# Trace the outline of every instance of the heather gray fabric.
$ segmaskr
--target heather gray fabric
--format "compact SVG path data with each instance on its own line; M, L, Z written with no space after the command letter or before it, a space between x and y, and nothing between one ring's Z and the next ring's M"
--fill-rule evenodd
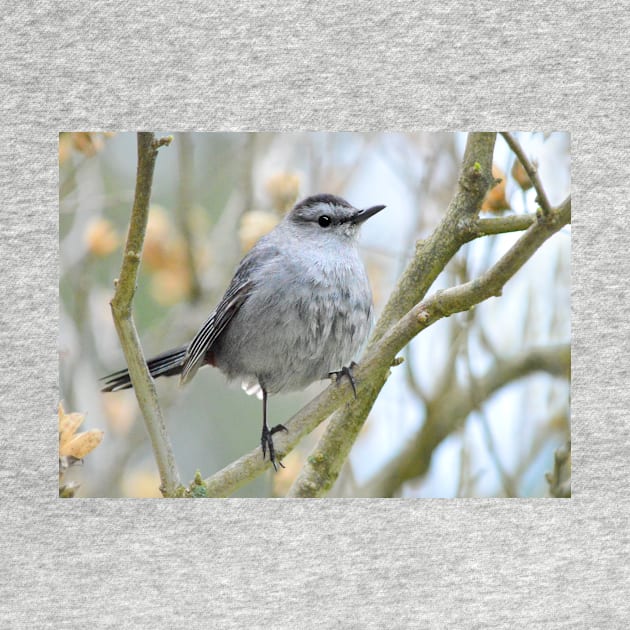
M628 4L620 2L469 3L451 11L444 2L339 3L335 2L119 3L42 2L3 5L0 179L2 194L2 326L0 476L2 483L0 626L4 628L209 628L288 627L623 628L628 624L628 428L629 389L628 188ZM291 129L419 129L570 129L573 141L574 346L573 373L573 500L362 501L358 500L288 501L56 500L57 310L57 131L71 129Z

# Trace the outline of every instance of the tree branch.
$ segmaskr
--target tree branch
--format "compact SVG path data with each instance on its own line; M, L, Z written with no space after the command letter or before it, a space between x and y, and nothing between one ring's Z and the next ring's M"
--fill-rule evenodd
M383 343L398 348L403 346L422 330L441 318L466 310L486 299L500 296L504 285L527 261L546 240L571 221L571 201L569 197L546 217L539 215L537 222L526 231L506 254L497 261L494 265L478 278L465 283L459 286L437 292L428 299L414 306L387 334L383 339Z
M523 214L521 215L516 215L494 218L479 219L476 224L477 228L476 237L527 230L536 220L535 214Z
M372 347L385 333L389 328L422 299L441 271L464 243L476 237L475 230L479 208L488 189L494 181L491 174L493 153L496 133L470 133L468 138L460 175L458 189L449 206L443 219L429 238L417 242L415 255L398 282L377 323L368 347Z
M135 395L143 415L158 467L162 485L161 490L165 496L173 496L180 485L179 478L169 438L159 405L154 385L145 361L132 314L132 303L136 288L137 278L146 229L154 168L159 147L170 144L171 138L163 138L156 140L153 133L137 133L138 161L134 201L121 269L113 298L110 303L115 326L123 349Z
M322 496L333 484L370 410L379 391L386 379L397 352L417 334L440 319L466 310L491 297L500 295L504 285L525 263L544 242L570 221L571 211L570 199L566 199L562 206L545 217L541 214L536 222L498 262L478 278L457 287L438 292L414 307L378 341L376 346L369 346L361 366L363 370L355 376L366 375L366 379L372 386L361 392L359 398L334 414L318 444L304 466L289 492L289 496Z
M537 200L544 214L548 214L551 210L551 206L538 175L537 170L528 159L518 141L508 132L502 132L501 135L522 165L535 188L537 195Z
M283 423L289 431L274 434L274 443L277 457L281 459L297 445L302 438L313 430L341 405L352 397L352 390L344 378L340 383L333 383L306 405L288 421ZM226 497L272 466L268 459L263 459L261 449L257 447L203 481L206 488L208 497Z
M422 427L410 441L405 449L361 489L361 496L382 497L392 497L405 482L425 475L429 470L433 453L442 441L462 426L469 414L477 408L481 402L487 400L497 391L506 385L536 372L545 372L559 378L570 378L571 351L569 343L550 347L532 349L507 359L499 359L485 375L475 380L475 397L471 398L468 385L456 385L448 391L442 393L427 404L427 414Z

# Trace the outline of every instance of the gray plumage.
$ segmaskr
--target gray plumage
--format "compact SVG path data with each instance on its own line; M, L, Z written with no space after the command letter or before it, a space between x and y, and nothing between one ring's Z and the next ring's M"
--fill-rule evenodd
M372 318L372 297L366 272L357 250L357 237L361 223L384 208L379 206L359 211L338 196L316 195L301 202L267 235L260 239L240 263L223 298L187 347L170 350L147 362L153 376L180 374L182 383L188 382L204 364L216 365L229 379L238 379L249 385L259 385L264 394L263 453L268 445L274 467L273 446L266 423L266 395L285 391L300 390L345 368L357 358L370 329ZM131 386L126 369L106 377L105 391L113 391Z

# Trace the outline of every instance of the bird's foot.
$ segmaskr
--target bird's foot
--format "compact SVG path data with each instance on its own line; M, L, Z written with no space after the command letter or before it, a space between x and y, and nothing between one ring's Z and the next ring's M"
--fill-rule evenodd
M353 374L353 369L357 366L356 362L352 361L349 367L342 367L342 369L338 371L334 371L329 373L329 378L334 376L337 383L340 381L343 376L347 377L351 385L354 395L355 399L357 398L356 383Z
M276 433L280 431L288 432L288 430L283 424L278 424L270 429L266 426L263 427L261 438L261 444L263 455L263 459L265 458L268 450L269 454L269 458L276 472L278 470L277 466L284 468L286 467L280 461L276 459L274 445L272 436Z

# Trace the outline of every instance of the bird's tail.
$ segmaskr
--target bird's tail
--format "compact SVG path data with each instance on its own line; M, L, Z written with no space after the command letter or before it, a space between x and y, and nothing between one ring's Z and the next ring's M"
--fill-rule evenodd
M184 359L186 355L187 347L184 346L164 352L148 360L147 363L151 376L154 378L161 376L171 376L181 374L183 367ZM101 379L105 383L101 390L102 392L112 392L125 389L132 387L128 369L124 369L106 376Z

